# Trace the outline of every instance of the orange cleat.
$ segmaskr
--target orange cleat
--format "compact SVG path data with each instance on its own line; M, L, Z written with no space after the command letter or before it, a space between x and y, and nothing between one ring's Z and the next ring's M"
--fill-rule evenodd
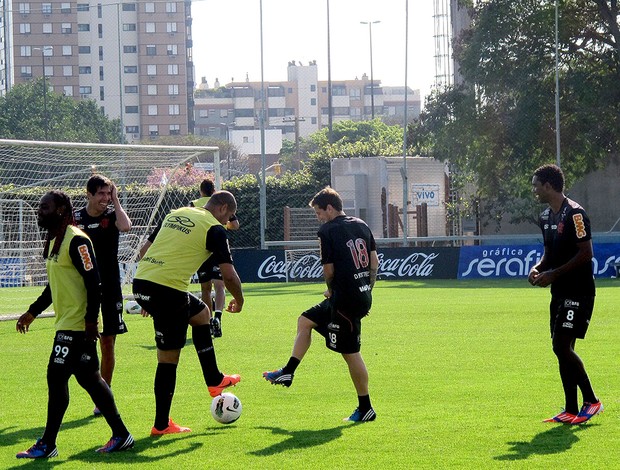
M232 375L224 375L222 380L219 385L215 386L208 386L209 394L210 392L211 397L215 397L221 394L225 388L236 385L240 381L241 377L237 373Z
M180 433L191 432L191 428L181 426L173 422L171 418L169 418L168 425L164 430L159 430L152 426L151 436L156 436L168 434L173 434Z

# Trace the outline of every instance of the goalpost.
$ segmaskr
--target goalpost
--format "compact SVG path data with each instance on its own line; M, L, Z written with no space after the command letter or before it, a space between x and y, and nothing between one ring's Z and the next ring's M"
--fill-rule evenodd
M60 189L70 194L75 209L86 206L86 182L92 174L99 173L111 179L118 186L121 203L132 221L132 230L128 233L120 233L119 260L124 283L131 283L139 247L161 218L171 209L185 205L198 196L198 185L205 176L214 179L216 187L220 187L219 147L100 144L4 140L0 138L0 288L44 285L46 281L45 268L42 256L43 236L37 224L37 203L44 193L52 189Z
M323 271L320 259L320 252L319 248L299 248L295 249L285 249L285 276L286 282L310 282L323 280Z

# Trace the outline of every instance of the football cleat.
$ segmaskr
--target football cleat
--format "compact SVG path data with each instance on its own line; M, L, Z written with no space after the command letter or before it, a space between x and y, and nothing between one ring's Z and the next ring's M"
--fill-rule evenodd
M286 387L290 387L294 378L294 374L289 373L285 373L282 368L277 370L264 372L263 377L268 381L273 384L282 385Z
M125 437L111 437L109 441L102 447L97 449L96 452L103 453L108 453L121 451L129 449L134 446L134 440L131 434L129 434Z
M216 338L222 337L221 320L215 317L211 319L210 323L212 335L215 339Z
M158 436L168 434L173 434L180 433L191 432L191 428L181 426L173 422L174 421L169 417L168 426L163 430L159 430L152 426L151 436Z
M46 458L54 457L58 456L58 451L56 445L52 448L46 444L42 442L39 438L34 445L27 450L20 452L16 454L16 458L31 458L29 459Z
M212 398L222 394L223 390L228 387L236 385L240 380L240 375L236 374L231 375L224 375L222 380L219 385L215 386L208 386L208 390Z
M355 409L352 415L347 418L344 418L343 421L357 422L361 422L374 421L376 418L376 414L372 406L368 411L362 412L359 407Z
M584 423L589 420L594 416L604 411L603 405L600 400L595 403L591 403L585 402L582 407L577 416L572 420L572 424L576 425Z
M564 410L563 409L560 413L550 418L543 420L543 422L548 423L557 423L572 424L572 422L577 416L577 415L570 413L569 413Z

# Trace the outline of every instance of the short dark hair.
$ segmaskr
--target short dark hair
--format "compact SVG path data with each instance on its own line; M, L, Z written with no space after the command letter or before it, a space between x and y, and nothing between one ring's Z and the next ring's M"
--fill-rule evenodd
M329 204L338 212L342 211L343 207L342 199L338 192L331 187L327 186L316 194L312 199L309 204L312 207L317 207L320 209L325 210Z
M74 224L74 215L72 203L69 195L62 191L58 190L51 190L42 197L51 197L57 210L58 209L62 208L62 211L59 232L55 238L54 244L50 254L50 235L49 230L46 237L43 254L43 258L46 259L50 256L54 256L58 254L68 226Z
M207 204L207 207L211 205L217 206L221 206L226 204L230 207L228 208L233 210L233 213L235 213L237 208L237 204L233 194L228 191L222 190L213 193L210 198Z
M215 187L213 181L209 179L203 179L203 180L200 185L200 192L206 196L210 196L214 193L215 189Z
M94 195L101 188L107 186L113 185L110 179L102 175L98 174L93 174L88 180L86 186L88 193Z
M564 189L565 180L564 175L560 167L554 164L545 164L536 169L534 173L534 177L536 177L541 184L549 183L554 190L561 193Z

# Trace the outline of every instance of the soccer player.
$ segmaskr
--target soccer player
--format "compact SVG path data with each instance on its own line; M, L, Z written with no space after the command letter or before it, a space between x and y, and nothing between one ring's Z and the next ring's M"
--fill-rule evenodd
M290 387L296 370L310 346L313 329L326 338L326 347L341 354L348 366L349 372L358 396L358 407L345 421L363 422L375 420L376 414L370 402L368 383L368 372L360 352L361 342L361 319L369 313L372 301L371 292L375 283L378 266L375 240L367 224L358 218L347 216L343 211L341 197L334 189L327 187L316 194L310 203L322 225L318 232L321 259L327 289L323 295L327 298L319 304L302 313L298 319L296 336L291 357L285 366L277 370L263 373L263 377L271 383Z
M198 277L201 287L202 299L211 307L210 299L213 287L215 293L214 306L214 314L210 321L211 323L211 329L213 337L221 337L222 333L221 324L222 314L225 304L225 288L219 267L218 261L212 256L200 266L197 272ZM201 197L190 202L190 207L204 207L215 190L214 182L209 179L204 179L201 183L199 190ZM236 215L234 215L227 222L225 227L229 230L236 230L240 227Z
M49 191L40 201L38 211L38 225L48 231L43 255L46 261L48 283L40 296L17 321L16 330L20 333L27 333L30 325L39 314L52 303L54 307L56 333L47 371L48 395L47 423L42 437L29 449L17 454L16 458L45 458L57 456L56 438L69 402L68 383L71 375L75 375L77 381L90 395L94 403L100 410L112 430L112 438L102 447L98 448L97 452L107 453L125 450L134 446L134 440L124 424L117 409L112 392L100 375L96 344L99 337L98 320L100 301L99 276L91 242L86 234L73 225L73 211L70 198L62 191Z
M593 390L583 362L574 350L576 339L584 339L593 311L595 292L592 264L593 251L591 237L590 220L581 206L564 195L564 174L558 166L549 164L535 170L532 180L533 193L538 200L550 206L540 214L539 223L543 235L544 249L542 258L531 270L528 277L530 284L541 287L551 286L550 323L553 350L558 359L560 376L565 394L565 407L563 411L544 421L552 423L581 424L603 411L603 406ZM582 393L583 407L578 407L578 387Z
M225 388L235 385L241 380L239 375L223 375L218 368L209 323L209 309L205 303L187 291L191 277L205 259L213 255L220 261L219 265L225 285L233 297L227 309L231 312L241 312L244 300L240 279L233 265L224 224L235 214L237 206L234 196L225 190L213 194L204 208L185 207L171 211L164 220L156 236L140 261L133 281L133 290L136 301L149 313L153 320L158 361L154 384L156 411L154 423L151 432L153 436L191 431L190 429L179 425L169 418L176 380L176 373L181 351L185 344L188 326L192 326L192 338L209 393L213 397L222 393Z
M77 227L84 231L92 241L94 248L100 275L102 296L101 303L101 309L103 325L100 342L101 354L101 374L106 383L111 387L115 363L115 344L117 335L126 333L127 329L123 319L123 301L118 258L119 232L128 232L131 227L131 222L120 202L117 189L113 182L104 176L95 174L87 182L87 205L74 213ZM94 411L95 417L101 414L96 407Z

